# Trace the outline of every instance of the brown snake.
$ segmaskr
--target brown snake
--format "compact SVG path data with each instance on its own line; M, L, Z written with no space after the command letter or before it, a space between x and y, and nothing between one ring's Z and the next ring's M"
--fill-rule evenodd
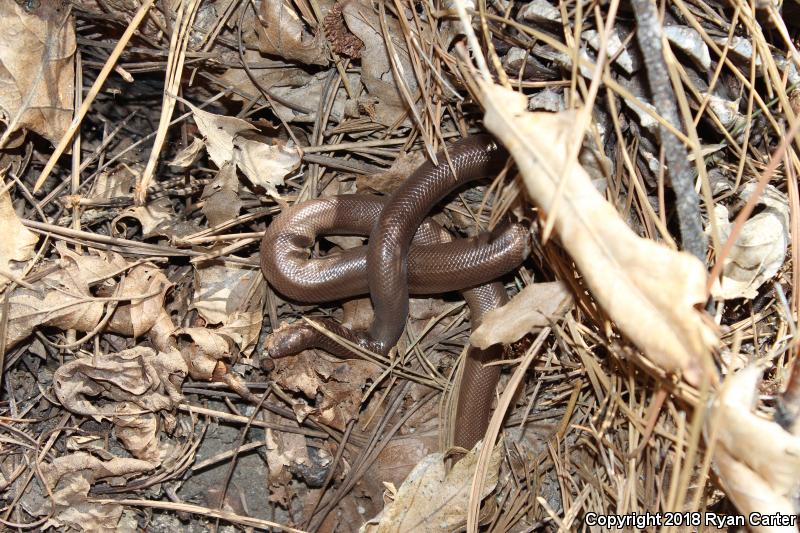
M309 302L322 302L352 297L369 292L374 308L374 320L368 333L355 332L332 320L321 320L322 325L331 332L376 353L386 355L402 335L408 313L409 293L430 294L462 290L471 312L472 328L477 327L486 312L505 303L508 298L502 284L492 280L515 269L529 253L527 229L517 224L506 224L502 229L473 238L451 241L448 231L426 217L432 208L453 190L464 184L497 173L508 156L490 136L478 135L456 142L447 148L454 175L443 153L439 155L440 165L424 162L388 199L360 194L310 200L286 209L270 225L261 242L261 268L266 278L276 291L293 300ZM456 413L454 444L469 449L482 438L487 426L499 373L499 366L483 366L484 362L497 359L502 353L502 346L497 345L484 350L470 348L463 372ZM267 340L266 349L271 357L283 357L310 348L319 348L340 356L351 356L349 350L305 322L296 322L279 328ZM369 235L368 245L320 258L311 257L311 250L318 235Z

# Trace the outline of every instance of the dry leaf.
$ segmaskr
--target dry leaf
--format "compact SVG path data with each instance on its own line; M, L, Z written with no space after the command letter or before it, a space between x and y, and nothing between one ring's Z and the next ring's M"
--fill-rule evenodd
M204 267L197 267L195 273L195 293L190 308L196 309L203 318L210 324L224 324L232 314L248 308L246 304L252 300L258 300L258 292L254 292L253 287L263 285L263 280L260 270L249 267L213 265Z
M142 413L141 408L134 404L127 402L121 402L117 407L118 415L114 417L113 422L115 426L115 435L129 453L138 459L158 464L172 451L172 447L161 444L159 437L159 426L157 416L153 413Z
M53 387L57 397L64 407L74 413L90 416L97 420L111 419L120 414L120 404L129 402L148 412L173 409L182 398L180 385L187 373L187 365L178 351L160 352L141 346L129 350L73 360L58 368L53 377Z
M572 304L572 296L561 282L537 283L529 285L502 307L489 311L484 318L480 326L470 335L470 343L477 348L484 349L498 343L509 344L515 342L536 328L548 326L560 316L567 307Z
M380 372L380 368L372 362L357 359L342 361L331 361L317 357L309 350L295 356L275 360L275 368L272 373L276 383L285 388L300 392L306 397L316 401L316 408L311 413L311 417L343 431L347 422L357 414L361 406L363 390L369 380L374 379ZM309 414L305 409L300 409L303 416Z
M144 205L138 206L133 206L126 209L112 221L112 225L118 233L124 234L124 228L118 226L121 220L127 218L134 218L139 222L142 228L142 237L147 238L158 235L164 235L165 229L171 226L176 217L169 198L164 197L149 202Z
M742 514L759 513L763 515L780 513L789 519L795 516L794 499L800 484L800 437L792 435L776 423L753 411L758 398L758 385L764 368L757 365L750 365L729 378L710 407L705 429L707 439L715 434L717 438L713 464L724 490ZM798 527L754 526L751 521L749 530L760 533L796 532Z
M193 113L196 125L202 134L210 158L220 169L227 163L233 160L234 137L245 131L258 131L255 127L248 122L238 118L219 115L202 110L192 105L188 104Z
M6 339L9 346L13 346L27 337L39 326L53 326L64 330L73 329L83 332L92 331L102 318L107 302L97 300L89 289L100 282L106 283L109 288L113 286L113 282L108 282L109 277L123 273L129 264L118 254L92 251L87 255L79 255L67 249L63 242L59 242L56 247L62 257L63 266L35 283L32 288L19 287L11 294L9 320L6 332Z
M288 485L292 476L290 469L310 465L311 461L308 454L305 436L296 433L276 432L267 428L266 433L266 454L271 485Z
M206 185L203 191L202 198L205 202L202 209L210 227L215 227L238 216L242 203L238 195L239 184L234 164L229 162L222 165L213 181Z
M209 156L218 168L222 169L226 163L233 162L248 178L252 183L263 187L273 194L277 194L275 187L283 184L283 177L300 166L300 151L290 144L279 142L269 144L253 137L252 132L258 130L248 122L238 118L219 115L203 111L191 105L198 129L202 132Z
M756 204L762 209L745 222L729 254L725 259L721 287L714 291L715 295L728 299L744 297L750 299L755 297L759 288L779 271L784 262L789 240L789 210L787 198L773 186L768 185ZM733 226L728 219L728 210L723 206L718 204L714 207L721 239L726 241ZM755 188L755 183L749 183L743 188L740 198L746 202Z
M62 257L61 266L29 287L17 287L10 297L10 310L6 338L9 346L13 346L27 337L38 327L49 326L65 330L74 329L80 332L90 332L95 330L106 312L114 311L103 330L130 336L138 336L147 333L159 317L167 291L172 285L158 268L148 263L140 264L133 267L118 254L90 250L89 255L79 255L68 249L61 242L55 245ZM112 278L128 271L120 285ZM112 297L115 301L109 302L98 297ZM113 310L107 306L117 305Z
M91 199L97 199L132 198L135 184L137 176L129 166L124 164L115 167L111 170L101 172L98 177L92 189Z
M426 435L418 435L414 434L399 436L395 436L377 456L374 463L370 468L364 482L371 486L377 482L388 483L399 487L414 468L430 453L438 448L438 436L429 433ZM379 488L376 493L380 492Z
M41 464L41 470L45 482L52 492L55 512L43 526L42 530L57 528L63 530L65 526L71 526L77 530L86 531L116 531L123 509L121 505L113 504L100 504L88 501L88 493L91 487L96 481L109 478L130 478L156 468L158 464L131 458L115 458L104 461L84 452L79 452L74 454L58 457L50 463ZM47 514L51 506L49 497L38 514Z
M66 131L72 119L74 95L74 71L73 60L76 49L74 22L67 9L58 2L39 2L36 10L26 11L21 3L10 0L1 0L0 5L0 121L8 126L0 145L4 144L6 136L21 129L29 129L41 135L53 143L57 143Z
M29 230L21 223L14 210L8 190L0 193L0 225L3 231L3 239L0 239L0 293L10 281L3 273L9 273L13 274L18 270L10 261L23 262L33 257L35 245L38 241L38 236ZM0 178L0 191L5 188L4 182Z
M239 136L234 139L234 162L253 184L265 188L270 195L278 196L276 186L283 186L285 176L299 167L301 162L301 156L299 150L291 144L278 140L273 144L269 144L243 136Z
M362 81L375 104L375 120L384 125L389 126L393 124L405 114L406 105L398 89L377 12L368 0L353 0L344 5L342 12L346 23L351 32L363 42L365 47L362 53ZM391 42L399 62L398 69L410 94L415 97L418 91L417 83L404 41L396 38ZM402 36L402 30L397 20L387 13L386 21L388 36Z
M192 142L187 146L181 149L172 161L167 164L177 167L186 168L190 167L199 160L203 149L205 145L200 137L193 137Z
M289 0L274 0L261 3L258 19L262 23L256 26L259 37L260 48L263 53L278 56L288 60L295 60L306 64L327 65L329 61L324 38L320 32L312 36L305 29L303 21L298 16Z
M130 298L135 295L142 298L118 305L107 326L107 330L127 336L136 337L142 336L152 328L164 306L166 295L172 285L161 270L152 264L141 264L130 270L118 287L117 296Z
M364 533L404 532L408 531L449 532L457 529L465 523L471 485L482 443L478 443L476 447L455 464L450 471L446 472L444 461L444 455L440 453L430 454L420 462L408 476L397 492L393 501L387 505L379 515L370 520L359 530ZM488 465L488 472L480 494L483 499L494 489L497 483L500 463L503 456L503 443L498 443L492 451Z
M704 320L697 307L705 302L706 268L698 259L685 252L676 252L663 245L635 235L612 206L597 192L586 171L573 160L568 176L562 177L565 168L567 147L574 137L575 117L570 113L528 113L526 96L499 86L483 83L486 126L504 143L514 157L532 200L549 214L558 190L560 201L554 212L554 228L562 244L572 257L593 295L624 334L640 348L646 357L666 371L682 373L690 383L698 384L701 373L700 359L708 356L717 342L717 334Z

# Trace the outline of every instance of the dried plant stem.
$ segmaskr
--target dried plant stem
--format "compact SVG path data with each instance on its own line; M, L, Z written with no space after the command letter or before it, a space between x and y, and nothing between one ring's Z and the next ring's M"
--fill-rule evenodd
M659 129L672 186L676 196L676 205L683 248L704 261L706 252L706 240L704 236L700 212L699 197L695 191L687 148L661 124ZM678 108L663 54L662 34L655 2L651 0L631 0L637 23L637 37L645 62L647 74L655 108L671 125L680 128L680 121Z

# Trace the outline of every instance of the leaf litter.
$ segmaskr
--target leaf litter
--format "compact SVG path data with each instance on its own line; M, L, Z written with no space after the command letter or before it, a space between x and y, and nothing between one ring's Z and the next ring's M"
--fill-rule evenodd
M516 3L279 0L275 2L83 0L71 3L0 1L0 176L0 328L3 524L13 527L98 530L233 526L292 531L566 531L583 529L588 515L707 510L720 516L798 513L797 437L800 426L800 370L796 369L798 229L800 10L796 2L747 4L670 0L657 21L664 71L680 124L662 116L665 104L650 89L659 64L643 60L641 1L617 12L618 2L590 6L546 0ZM469 315L458 294L413 300L406 334L389 359L361 353L343 361L314 350L276 361L263 357L267 336L286 322L328 316L358 328L371 322L366 298L315 306L284 300L265 283L258 268L258 243L265 228L284 207L305 199L353 192L388 193L450 139L486 129L495 135L516 162L505 179L487 181L450 197L434 217L453 233L469 236L511 217L530 222L533 255L502 281L513 298L470 333ZM489 438L470 451L447 448L460 361L466 345L507 345ZM679 169L663 163L676 142L687 152L693 196L676 186ZM704 234L681 233L684 201L696 201ZM363 244L361 237L329 236L313 252L323 254ZM680 250L690 237L709 242L703 257ZM754 531L786 531L779 525L751 525Z

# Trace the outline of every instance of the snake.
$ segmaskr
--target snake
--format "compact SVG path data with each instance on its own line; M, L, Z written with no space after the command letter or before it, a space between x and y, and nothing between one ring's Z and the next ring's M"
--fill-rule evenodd
M260 245L260 266L265 277L275 291L291 301L321 303L370 294L375 316L368 332L354 331L331 319L318 320L319 324L330 332L377 354L386 355L402 336L408 314L410 294L425 295L461 291L469 309L472 329L481 323L487 312L505 304L508 299L504 286L496 279L518 268L530 252L528 228L521 224L508 222L471 238L453 239L449 232L428 216L431 210L454 190L470 182L497 174L507 160L508 154L490 135L479 134L456 141L437 157L439 164L425 161L388 197L359 193L306 200L283 210L268 226ZM499 376L499 366L484 364L502 357L503 346L495 345L484 349L468 348L456 404L453 444L469 450L485 433ZM321 349L340 357L353 356L350 349L304 320L276 327L265 343L265 351L271 359L289 356L311 348ZM326 235L346 235L369 236L367 244L319 257L312 252L317 239Z

